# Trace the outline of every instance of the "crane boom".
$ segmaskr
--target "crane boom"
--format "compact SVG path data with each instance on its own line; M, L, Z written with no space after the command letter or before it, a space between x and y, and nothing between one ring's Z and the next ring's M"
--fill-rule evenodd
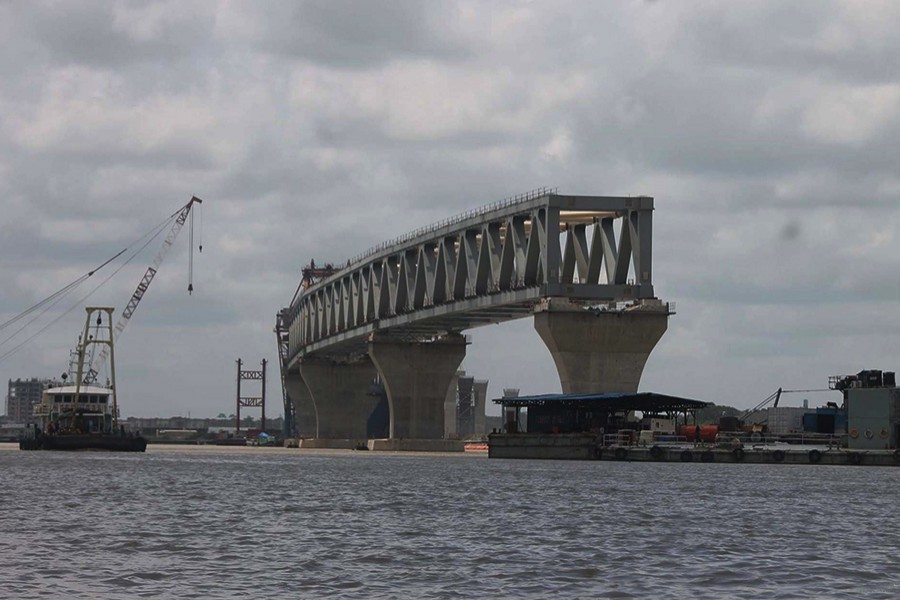
M176 218L152 264L145 273L121 315L114 329L113 336L114 341L118 339L150 285L171 246L187 220L194 203L201 204L202 200L193 195L188 202L171 216ZM108 355L108 346L104 346L94 363L90 366L83 383L94 383L99 371L103 366ZM192 282L190 280L188 289L189 293L193 291ZM193 253L193 247L189 251Z

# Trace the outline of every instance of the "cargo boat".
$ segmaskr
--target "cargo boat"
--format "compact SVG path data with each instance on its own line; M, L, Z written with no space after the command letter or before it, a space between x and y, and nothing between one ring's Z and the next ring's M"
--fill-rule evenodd
M112 326L111 321L113 309L108 307L88 307L85 327L77 348L78 361L74 384L51 388L44 391L40 402L34 406L35 425L27 430L19 443L20 450L59 450L64 451L89 450L145 452L147 444L146 439L136 433L127 431L118 423L119 413L116 394ZM105 344L109 347L110 369L110 378L108 386L91 385L84 382L85 366L85 356L93 344ZM96 324L91 334L92 317L96 314Z

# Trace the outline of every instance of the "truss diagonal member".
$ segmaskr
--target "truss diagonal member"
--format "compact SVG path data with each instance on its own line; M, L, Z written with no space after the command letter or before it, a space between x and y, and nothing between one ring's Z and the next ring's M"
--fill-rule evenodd
M642 302L654 298L652 279L652 197L570 196L544 191L488 206L384 243L310 285L302 287L288 314L291 334L288 353L291 363L302 358L356 352L374 332L400 333L426 339L430 330L436 335L527 316L545 300L559 297L583 307L614 302Z

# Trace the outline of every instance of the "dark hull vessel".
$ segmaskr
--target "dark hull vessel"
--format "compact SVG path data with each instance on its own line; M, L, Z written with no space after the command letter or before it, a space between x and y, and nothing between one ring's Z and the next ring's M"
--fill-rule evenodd
M146 439L140 436L125 436L109 434L71 434L67 435L44 435L34 438L20 440L19 446L21 450L48 450L71 451L89 450L135 452L145 452L147 445Z
M243 438L224 438L215 440L214 444L218 446L247 446L247 441Z

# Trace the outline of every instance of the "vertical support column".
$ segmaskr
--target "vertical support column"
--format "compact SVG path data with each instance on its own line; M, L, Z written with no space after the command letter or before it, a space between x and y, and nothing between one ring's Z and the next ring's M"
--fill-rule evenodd
M236 434L240 432L240 420L241 398L241 379L242 361L240 358L236 360L237 366L236 402L235 425Z
M261 362L262 370L261 376L262 386L261 413L261 419L260 430L264 432L266 431L266 416L265 412L266 404L266 372L267 360L263 358Z
M371 361L367 360L347 364L328 361L303 361L299 366L301 377L306 384L314 402L317 416L317 438L349 440L367 440L367 421L377 405L378 398L368 394L369 387L376 375L376 370Z
M561 270L560 233L560 208L551 205L547 207L543 225L544 229L542 233L544 234L543 244L544 278L547 283L558 283Z
M295 430L298 436L302 438L317 438L317 422L316 407L309 389L306 384L298 373L290 373L285 376L284 383L287 388L289 397L294 407Z
M447 397L449 387L457 370L465 355L466 340L460 334L452 334L435 341L426 343L410 342L375 336L369 343L369 353L385 384L390 407L390 437L410 439L441 439L444 432L444 403Z
M563 393L632 393L637 391L644 366L651 351L667 329L668 311L663 305L659 310L638 310L614 312L589 312L581 310L548 310L534 314L534 326L550 352L556 365Z
M485 418L485 412L488 384L488 380L476 380L474 384L474 393L475 399L473 410L475 411L474 416L474 433L479 436L486 435Z
M641 198L642 210L637 211L636 239L633 250L635 258L635 274L636 282L640 285L648 286L652 284L652 240L653 218L653 198Z

